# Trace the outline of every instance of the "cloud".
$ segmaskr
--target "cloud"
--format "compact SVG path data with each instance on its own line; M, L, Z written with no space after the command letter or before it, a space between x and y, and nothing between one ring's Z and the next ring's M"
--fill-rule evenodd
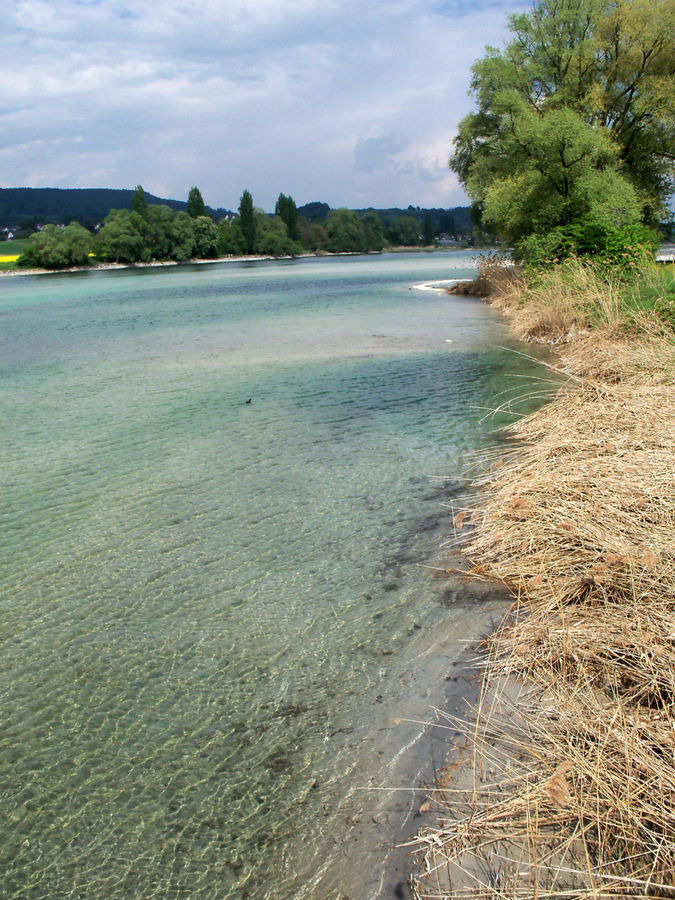
M383 169L390 166L395 168L395 157L405 146L405 142L393 134L367 134L359 138L354 149L354 165L357 170L368 172Z
M505 33L506 12L516 10L516 4L435 3L424 0L374 0L369 4L346 0L168 0L161 6L151 0L59 0L8 0L1 40L4 76L0 102L1 175L6 185L131 187L141 182L148 191L182 198L197 183L209 204L236 207L243 187L251 190L257 204L271 210L279 191L292 194L298 203L320 198L334 206L451 205L465 201L446 163L457 121L471 108L467 93L471 64L487 43L499 44Z

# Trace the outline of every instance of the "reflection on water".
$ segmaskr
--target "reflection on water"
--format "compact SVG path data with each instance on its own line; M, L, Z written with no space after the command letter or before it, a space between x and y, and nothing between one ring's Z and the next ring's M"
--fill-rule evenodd
M386 784L388 763L417 732L412 726L393 726L394 716L418 716L439 692L458 642L479 626L478 603L424 567L451 527L444 518L463 471L496 423L482 418L504 390L524 390L511 376L536 374L534 363L500 348L510 339L490 309L472 299L408 290L418 281L470 274L471 258L460 255L340 259L16 279L1 284L0 311L5 339L0 390L4 410L1 597L2 683L0 881L5 897L267 897L326 896L343 871L375 873L372 850L352 846L345 838L370 802L360 787Z

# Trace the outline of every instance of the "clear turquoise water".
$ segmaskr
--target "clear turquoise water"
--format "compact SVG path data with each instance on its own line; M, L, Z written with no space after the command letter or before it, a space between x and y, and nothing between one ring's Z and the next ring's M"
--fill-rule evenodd
M443 601L443 586L420 567L438 548L449 492L503 417L484 420L485 412L540 375L532 362L500 348L514 343L492 310L475 300L409 288L418 282L471 275L471 255L419 254L7 278L0 281L2 478L0 573L0 892L5 898L191 898L329 896L327 884L352 865L339 838L359 802L353 785L386 783L385 759L398 751L390 717L415 701L414 676L437 635L459 629L462 611Z

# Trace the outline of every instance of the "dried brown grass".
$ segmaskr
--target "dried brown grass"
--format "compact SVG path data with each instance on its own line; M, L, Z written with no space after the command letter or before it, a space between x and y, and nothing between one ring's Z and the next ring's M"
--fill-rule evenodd
M551 277L550 273L544 273L538 280L526 279L517 268L508 277L508 270L500 275L496 266L490 266L484 277L494 286L491 296L494 304L510 318L513 329L524 339L545 339L551 343L557 343L586 330L590 327L590 315L596 303L606 310L609 319L618 300L614 285L601 285L592 270L575 261L570 261L568 277Z
M561 343L560 365L571 377L554 402L511 427L522 451L497 464L482 483L484 503L472 516L476 527L469 547L476 575L495 577L511 586L516 600L511 614L488 641L482 699L472 724L465 725L471 766L463 781L454 767L431 796L439 812L439 824L418 836L419 871L412 880L414 897L606 897L616 895L675 898L675 385L675 348L666 335L650 324L630 333L610 321L586 334L574 333L582 317L565 309L551 318L551 339ZM515 307L530 334L535 317L520 299ZM517 272L500 290L518 292Z
M576 340L581 335L601 328L606 336L610 334L622 335L629 329L634 334L668 334L654 308L640 308L639 304L629 302L627 298L635 293L623 276L576 258L567 259L558 269L543 270L538 274L526 273L519 267L505 266L498 257L488 257L483 261L477 282L482 288L482 295L490 297L493 304L509 318L514 331L525 340L542 340L554 345ZM657 267L645 265L638 278L639 283L657 292L665 287L658 279Z

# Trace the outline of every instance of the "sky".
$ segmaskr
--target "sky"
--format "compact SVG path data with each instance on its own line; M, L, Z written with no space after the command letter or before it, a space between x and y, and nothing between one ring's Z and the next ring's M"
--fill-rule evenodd
M3 62L0 95L0 187L89 187L132 188L141 183L146 191L164 198L185 199L191 186L198 185L208 206L236 209L243 189L250 190L257 206L271 212L281 191L301 205L318 199L334 207L451 207L469 202L447 163L458 121L471 110L470 67L488 45L501 47L508 38L507 16L530 4L511 0L162 0L4 0L0 41Z

